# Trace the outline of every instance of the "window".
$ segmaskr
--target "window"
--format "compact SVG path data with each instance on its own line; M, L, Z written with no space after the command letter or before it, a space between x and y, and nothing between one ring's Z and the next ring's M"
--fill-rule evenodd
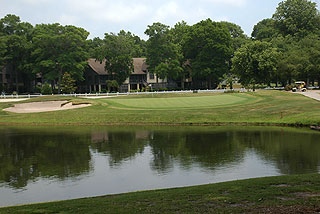
M149 79L154 79L155 78L153 73L149 73Z

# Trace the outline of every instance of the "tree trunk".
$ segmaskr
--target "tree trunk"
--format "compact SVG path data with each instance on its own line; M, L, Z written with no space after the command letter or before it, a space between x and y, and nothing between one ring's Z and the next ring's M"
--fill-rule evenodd
M184 91L185 86L184 85L184 78L182 76L181 81L181 87Z
M230 88L232 91L233 87L233 83L234 82L230 81Z
M58 80L58 94L62 93L61 92L61 84L62 72L62 68L59 69Z

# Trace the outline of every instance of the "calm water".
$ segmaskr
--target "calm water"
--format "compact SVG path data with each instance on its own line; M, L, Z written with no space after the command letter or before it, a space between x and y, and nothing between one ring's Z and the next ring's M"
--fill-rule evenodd
M34 128L18 127L0 127L0 206L40 202L127 192L140 190L187 186L248 178L288 174L320 172L320 133L303 129L255 127L139 127L57 127L38 127Z

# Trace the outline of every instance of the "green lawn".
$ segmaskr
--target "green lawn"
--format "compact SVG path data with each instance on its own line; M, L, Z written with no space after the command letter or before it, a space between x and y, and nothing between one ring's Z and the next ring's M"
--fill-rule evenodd
M138 192L118 195L89 198L22 206L4 208L0 208L0 214L11 213L22 213L26 214L33 213L73 213L77 214L86 213L144 213L230 213L281 213L285 214L290 213L320 213L320 174L310 174L308 175L297 175L263 178L229 182L190 187L161 190Z
M145 98L123 99L119 99L105 100L105 102L111 105L118 107L126 108L149 109L156 110L165 109L163 110L171 109L175 110L180 109L192 109L211 108L221 106L225 106L237 104L245 104L250 100L249 97L238 94L228 95L224 94L217 96L206 96L180 97L155 98Z
M249 93L219 94L215 93L195 94L178 94L136 95L94 100L65 97L42 97L31 99L24 102L30 102L46 100L69 99L75 103L92 103L92 107L70 110L53 112L22 114L9 113L4 111L0 111L0 124L37 124L41 125L70 124L76 125L85 124L89 125L92 124L110 125L119 124L155 124L206 124L210 125L223 124L237 124L241 123L256 124L263 124L320 125L320 102L303 96L302 95L279 91L260 91L255 93ZM12 103L0 103L0 110L14 104ZM281 119L281 112L283 116Z

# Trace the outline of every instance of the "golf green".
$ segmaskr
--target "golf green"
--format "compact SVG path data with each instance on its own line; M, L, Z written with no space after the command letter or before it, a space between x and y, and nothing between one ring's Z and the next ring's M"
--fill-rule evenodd
M224 94L217 96L207 96L185 97L179 97L157 98L148 98L120 99L116 99L104 100L110 105L116 107L123 108L146 109L182 109L189 108L187 109L200 108L208 108L227 105L241 104L249 101L249 98L247 96L243 96L239 94Z

